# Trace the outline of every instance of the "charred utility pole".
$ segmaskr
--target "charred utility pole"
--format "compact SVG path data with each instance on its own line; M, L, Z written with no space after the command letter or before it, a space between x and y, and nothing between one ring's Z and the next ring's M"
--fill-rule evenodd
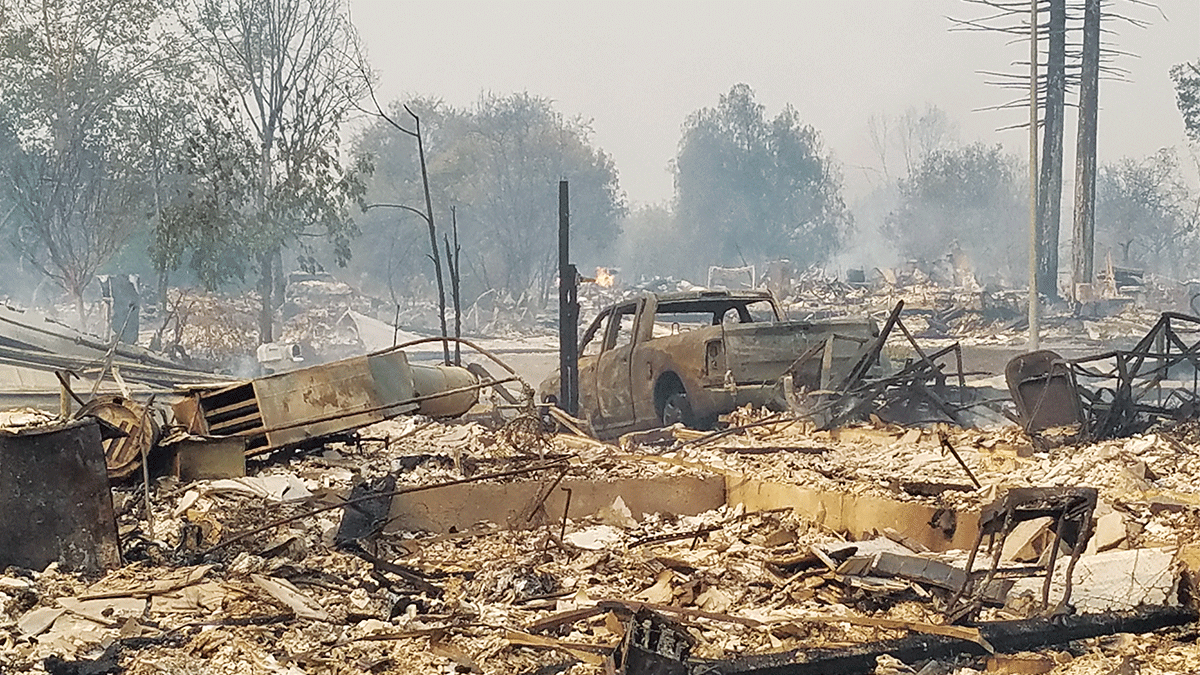
M1046 68L1042 150L1040 171L1041 175L1038 198L1038 216L1040 245L1039 266L1039 288L1052 302L1058 298L1059 242L1061 214L1063 147L1066 89L1066 51L1067 15L1066 0L1049 0L1048 45Z
M1117 13L1120 5L1154 7L1153 3L1136 0L1120 3L1115 0L961 0L986 9L987 15L977 19L956 20L955 30L990 31L1016 36L1030 35L1030 72L983 72L997 79L988 84L1023 90L1020 96L990 109L1005 110L1028 106L1032 109L1036 105L1037 47L1038 31L1045 27L1046 56L1042 123L1045 132L1042 138L1037 204L1037 236L1029 248L1037 257L1038 290L1053 300L1058 298L1058 232L1060 228L1065 102L1067 91L1076 81L1079 85L1073 240L1071 259L1072 283L1067 295L1079 300L1078 285L1091 283L1094 275L1094 238L1098 80L1104 72L1123 80L1124 71L1107 63L1127 54L1103 44L1102 21L1112 17L1139 28L1149 25L1146 21ZM1031 143L1036 142L1036 135L1030 130ZM1078 30L1083 39L1071 38ZM1082 45L1069 50L1068 45Z
M560 352L560 388L559 407L571 415L578 415L578 325L579 305L577 300L578 276L575 266L569 262L569 182L563 179L559 184L559 330Z
M1094 272L1094 227L1097 150L1098 88L1100 69L1100 48L1101 0L1085 0L1077 133L1072 256L1073 282L1072 294L1077 301L1079 284L1092 284Z
M461 248L459 242L456 213L456 207L451 207L453 246L452 250L449 240L444 237L447 251L447 262L451 275L451 285L454 315L454 336L456 340L454 348L454 365L461 366L461 343L457 341L461 338L461 322L462 318L461 305L461 277L460 258Z
M1038 145L1037 141L1038 119L1038 57L1037 34L1038 19L1037 0L1030 0L1030 17L1029 21L1030 39L1029 112L1030 198L1029 296L1028 301L1028 314L1029 332L1028 347L1029 351L1037 351L1040 347L1038 275L1038 262L1040 257L1038 223Z

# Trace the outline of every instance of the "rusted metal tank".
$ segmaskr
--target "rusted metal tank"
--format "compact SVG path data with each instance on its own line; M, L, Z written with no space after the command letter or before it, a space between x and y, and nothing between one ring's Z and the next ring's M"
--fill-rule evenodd
M475 375L465 368L455 366L414 364L410 366L412 375L415 398L419 399L418 412L431 417L448 418L464 415L478 400L478 388L472 388L479 382ZM457 392L440 395L441 392Z
M66 569L95 573L120 566L122 562L99 424L94 418L85 418L62 424L27 428L15 431L0 431L0 526L0 569L10 565L40 570L55 561Z

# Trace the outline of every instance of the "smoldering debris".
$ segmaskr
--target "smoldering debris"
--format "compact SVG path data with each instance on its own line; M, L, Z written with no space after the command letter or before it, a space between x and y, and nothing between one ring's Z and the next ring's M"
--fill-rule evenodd
M239 436L237 410L259 400L255 377L236 380L253 395L196 408L207 429L136 388L126 399L151 409L159 431L151 444L131 443L141 426L109 422L122 462L112 477L94 461L91 482L67 481L65 471L15 472L1 455L0 474L80 492L111 507L110 515L85 515L87 527L107 526L120 559L88 569L71 564L81 545L36 524L5 536L2 556L18 536L52 553L42 558L0 560L0 672L501 673L902 673L1052 672L1062 674L1197 671L1195 582L1200 563L1200 428L1190 415L1139 415L1139 425L1101 436L1082 433L1095 409L1035 431L1003 416L1024 414L1009 399L1001 371L1011 349L992 372L972 373L948 346L1016 345L1021 314L1012 293L933 283L914 271L866 273L853 283L805 272L790 280L785 302L793 316L872 316L884 323L902 300L903 311L846 391L872 403L832 423L793 411L736 408L712 431L670 427L630 432L610 442L591 437L589 420L534 408L517 387L493 397L495 379L469 370L480 396L462 417L437 418L418 408L381 420L364 418L362 405L315 416L289 407L281 419L262 414ZM1192 341L1184 328L1175 333L1186 349L1130 349L1155 326L1156 309L1128 304L1084 318L1068 310L1048 321L1053 340L1069 341L1068 367L1095 347L1122 349L1161 369L1129 382L1148 406L1161 383L1185 383ZM959 415L970 397L990 399L991 415L909 419L886 414L920 384ZM331 312L319 324L403 343L378 306ZM656 280L637 290L617 285L580 292L585 313L657 284L665 291L686 290L679 281ZM27 409L0 415L6 429L58 428L61 416ZM252 447L246 440L289 421L304 438ZM545 340L534 311L512 320L524 341ZM400 391L375 375L347 388ZM331 432L321 425L331 416L354 422ZM335 306L346 293L310 290ZM1034 388L1024 409L1032 412L1042 392ZM12 497L29 507L28 490Z

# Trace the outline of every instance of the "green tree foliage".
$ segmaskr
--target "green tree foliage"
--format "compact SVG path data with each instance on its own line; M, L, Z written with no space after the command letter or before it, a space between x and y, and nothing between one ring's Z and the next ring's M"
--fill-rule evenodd
M1027 256L1027 236L1023 234L1028 210L1023 193L1019 161L1003 152L1001 147L977 144L934 150L926 155L907 178L900 180L900 201L895 211L888 216L885 228L892 240L899 243L905 257L932 260L943 256L954 243L970 256L979 271L998 272L1010 280L1020 279Z
M667 205L637 206L629 214L623 223L620 254L617 258L622 264L623 281L633 282L641 278L667 277L700 279L703 270L698 269L694 255L680 253L693 253L689 245L692 235L674 215Z
M359 158L344 166L338 153L339 131L366 86L356 36L343 0L189 0L182 17L200 66L232 104L209 112L225 119L206 123L189 147L189 172L202 188L192 191L194 214L184 213L189 204L178 205L170 226L162 231L171 241L157 247L164 252L178 249L195 236L175 229L205 225L225 241L235 242L245 261L257 264L262 305L259 320L260 341L272 340L272 309L282 298L271 299L283 272L277 265L282 248L295 247L307 252L309 241L327 241L338 264L345 264L350 255L350 240L358 233L349 208L364 192L363 178L371 166ZM242 184L218 189L225 197L214 201L213 176L203 175L204 167L232 161L227 153L245 153L245 139L253 139L254 154L236 160L252 162L254 171L231 170L217 175ZM241 267L201 273L210 283L241 273ZM211 210L220 204L235 211L218 216ZM195 156L204 147L218 154L207 158ZM201 252L201 266L214 262ZM162 260L180 259L164 253ZM229 202L236 195L250 198ZM219 126L226 132L210 133Z
M852 228L852 218L841 196L841 177L832 160L823 153L818 131L802 123L796 110L790 106L768 121L750 86L739 84L720 97L717 107L698 110L687 118L674 167L676 215L696 240L703 243L704 255L717 264L741 264L742 258L748 261L787 258L804 265L824 260L837 251Z
M1109 249L1113 264L1140 267L1170 275L1194 275L1194 262L1197 251L1196 200L1183 180L1178 158L1173 150L1168 148L1141 160L1129 158L1101 167L1097 182L1096 237L1100 247ZM1097 269L1101 269L1101 260L1098 255Z
M217 99L204 114L199 115L194 127L187 137L177 159L175 189L162 207L150 251L155 268L164 273L186 267L209 291L233 280L244 280L252 256L242 242L255 236L253 216L258 171L256 142L226 116L214 113L226 107L229 102Z
M59 284L75 301L83 322L83 294L98 269L115 254L153 208L148 185L152 183L139 122L152 105L148 92L161 82L177 75L178 41L165 34L161 18L164 5L157 0L117 0L101 3L78 0L15 0L0 7L0 114L14 143L6 144L0 174L0 189L14 209L15 244L25 261Z
M1177 103L1182 115L1187 133L1193 142L1200 143L1200 61L1192 63L1185 63L1174 66L1171 70L1171 76L1176 85Z
M557 278L558 181L569 180L572 218L572 256L586 272L587 259L610 248L617 237L626 208L611 157L591 144L591 129L584 120L563 116L549 100L523 92L504 96L486 95L469 108L459 109L434 100L415 100L407 103L421 118L436 219L444 228L450 221L449 208L456 207L463 254L463 279L475 293L496 287L517 296L531 289L544 297ZM418 207L424 203L415 141L380 121L365 130L356 143L357 151L373 155L376 169L370 184L369 201ZM382 270L389 262L370 262L371 255L395 257L394 246L380 247L380 242L413 239L420 224L414 216L392 209L377 209L364 218L365 248L359 255L367 266ZM413 256L396 275L410 278L425 266L417 257L421 249L404 245L401 249ZM404 119L403 105L397 102L390 107L393 119Z

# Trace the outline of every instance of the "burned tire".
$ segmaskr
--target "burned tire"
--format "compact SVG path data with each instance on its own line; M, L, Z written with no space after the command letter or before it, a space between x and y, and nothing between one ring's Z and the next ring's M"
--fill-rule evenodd
M664 401L660 415L660 421L664 427L670 426L676 423L681 423L686 427L694 427L696 421L689 401L686 392L676 391L667 396Z

